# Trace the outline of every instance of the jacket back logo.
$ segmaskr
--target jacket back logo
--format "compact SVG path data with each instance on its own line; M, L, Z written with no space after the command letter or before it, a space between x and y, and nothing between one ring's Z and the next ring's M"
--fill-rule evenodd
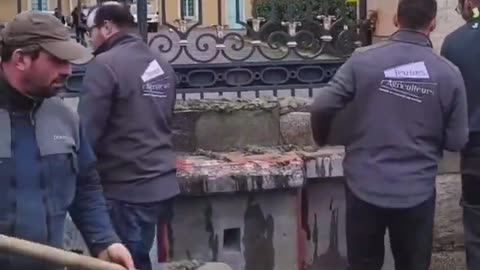
M152 60L154 61L151 61L144 72L141 76L142 80L144 83L149 81L162 75L165 73L164 71L156 60Z
M380 86L379 90L386 93L415 102L422 103L423 97L428 96L434 96L436 88L437 83L424 82L412 81L390 80L382 80Z
M384 74L385 78L394 78L398 79L400 78L423 79L428 79L430 78L429 73L424 62L420 61L421 62L416 62L398 66L385 70L384 69Z

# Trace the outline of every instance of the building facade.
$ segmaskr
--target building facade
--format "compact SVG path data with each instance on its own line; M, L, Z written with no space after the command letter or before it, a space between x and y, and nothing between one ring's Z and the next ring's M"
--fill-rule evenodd
M19 7L21 11L34 10L53 11L58 5L58 0L10 0L6 1L0 1L0 22L6 22L12 19L18 12ZM62 12L65 16L69 15L73 9L78 3L80 1L80 5L94 5L97 0L61 0L61 4Z
M237 9L241 21L251 18L251 0L156 0L147 0L152 10L162 16L162 11L163 1L165 2L165 13L166 21L171 24L177 25L176 20L182 18L192 21L198 21L200 17L200 10L202 13L203 21L202 26L206 27L219 24L226 25L231 28L241 28L236 19ZM42 10L53 11L57 6L57 0L21 0L21 11L32 10ZM6 22L12 19L18 10L18 2L15 0L0 1L0 22ZM78 0L62 0L62 14L69 15L78 2ZM91 6L96 4L96 0L80 0L82 5ZM136 0L133 0L132 3L136 3ZM220 6L221 12L218 11ZM221 17L219 21L219 13ZM160 16L160 22L162 21Z

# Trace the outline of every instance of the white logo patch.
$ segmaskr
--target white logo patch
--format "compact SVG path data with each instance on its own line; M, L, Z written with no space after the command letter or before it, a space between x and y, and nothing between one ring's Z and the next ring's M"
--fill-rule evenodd
M141 77L144 83L151 80L164 74L164 72L162 68L160 67L159 63L155 60L151 61Z
M417 62L399 66L388 69L384 71L384 76L387 78L401 78L424 79L429 79L430 77L428 71L424 62L423 61L421 62Z
M55 141L61 140L65 141L68 140L68 136L62 135L54 135L53 138Z

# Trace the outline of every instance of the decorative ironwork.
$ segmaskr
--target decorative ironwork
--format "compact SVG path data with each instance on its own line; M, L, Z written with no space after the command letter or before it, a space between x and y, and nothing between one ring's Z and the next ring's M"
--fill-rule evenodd
M242 20L240 14L240 0L236 0L236 24L241 25L243 30L233 29L224 23L224 0L199 0L196 21L183 15L172 24L167 21L167 0L160 0L162 26L159 32L150 36L148 43L154 50L158 50L173 65L178 80L177 91L185 98L186 94L200 93L203 98L205 93L217 92L221 95L225 92L237 92L237 96L241 96L241 92L254 91L256 97L264 90L273 90L274 95L278 89L309 89L308 95L312 96L313 90L328 82L338 69L357 47L364 45L359 40L359 28L356 22L349 21L344 14L326 14L314 15L310 5L313 0L305 0L307 6L305 20L295 22L293 6L288 8L288 20L282 21L278 18L274 3L279 0L271 0L272 6L269 18L251 18L247 21ZM217 24L207 28L203 27L205 4L217 1ZM82 67L78 67L68 81L67 88L70 92L78 92L82 74ZM293 96L296 90L291 90Z

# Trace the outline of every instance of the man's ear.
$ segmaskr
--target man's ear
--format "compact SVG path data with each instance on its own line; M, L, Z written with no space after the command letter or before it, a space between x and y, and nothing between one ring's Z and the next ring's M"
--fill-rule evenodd
M398 17L396 13L393 18L393 22L395 27L398 28L399 28Z
M434 18L430 24L429 28L429 32L433 32L435 30L436 26L436 17L435 20Z
M16 49L12 54L11 61L17 69L23 71L29 68L31 64L32 60L32 58L24 53L23 50L19 49Z

